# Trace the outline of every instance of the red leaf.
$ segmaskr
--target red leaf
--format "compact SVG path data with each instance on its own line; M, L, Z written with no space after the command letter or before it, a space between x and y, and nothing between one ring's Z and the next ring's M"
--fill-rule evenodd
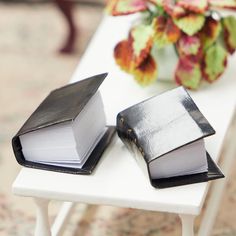
M152 23L154 31L154 41L159 48L160 48L168 44L176 43L179 38L181 33L180 29L176 26L170 17L159 16L159 17L154 18Z
M151 83L152 82L157 79L157 66L155 61L151 55L149 53L140 65L136 66L134 62L133 50L132 48L131 41L125 40L123 40L117 44L114 50L114 55L116 62L120 67L120 68L128 73L133 74L135 80L142 85L146 85Z
M183 7L176 5L175 0L164 0L163 3L164 10L171 16L174 18L177 18L185 15L186 13L185 9Z
M147 85L151 83L157 79L157 65L155 61L151 55L149 55L140 65L131 72L134 76L135 80L140 84L143 85Z
M210 5L210 7L212 7L227 9L236 10L236 1L234 0L208 0L208 1Z
M132 28L129 35L129 39L128 39L132 48L133 61L134 61L135 66L137 66L141 64L146 58L149 54L153 44L153 30L151 26L149 25L144 25L140 24L142 25L138 25Z
M201 43L199 38L197 35L191 36L190 36L183 34L179 40L178 41L177 46L178 52L180 56L180 57L187 56L191 56L197 60L198 60L201 58L202 54Z
M192 59L187 57L183 57L179 59L179 62L176 69L175 76L176 83L190 89L196 89L199 87L202 75L201 74L201 70L200 65L198 62L190 60Z
M207 10L208 6L208 0L179 0L178 2L177 0L177 5L184 8L185 9L189 11L191 11L197 13L203 13Z
M116 45L116 46L114 50L114 57L116 61L116 62L121 68L122 69L127 72L130 72L132 68L132 62L133 58L132 51L132 47L129 41L128 40L124 40L120 42Z
M204 51L216 41L219 36L222 29L221 22L214 19L210 16L208 17L207 17L204 25L201 31L200 31L199 35L203 49Z

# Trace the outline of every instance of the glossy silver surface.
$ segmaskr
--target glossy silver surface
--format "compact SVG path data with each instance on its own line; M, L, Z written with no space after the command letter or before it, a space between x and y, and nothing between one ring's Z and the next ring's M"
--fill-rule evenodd
M201 138L214 134L214 130L207 120L203 115L187 92L183 87L179 87L162 94L151 98L129 108L119 113L118 119L123 119L123 123L129 128L129 135L133 135L138 141L138 145L144 152L148 162L178 148Z

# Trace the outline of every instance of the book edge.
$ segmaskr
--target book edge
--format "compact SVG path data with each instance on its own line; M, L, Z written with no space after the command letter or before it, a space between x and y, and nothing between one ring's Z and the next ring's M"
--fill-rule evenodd
M71 84L69 84L51 91L43 100L31 114L29 117L21 127L15 136L18 136L31 132L44 128L49 127L55 125L61 124L67 122L73 121L79 114L78 112L73 118L70 118L62 120L55 121L47 124L40 125L40 126L25 130L24 129L24 128L32 116L37 110L40 106L47 98L51 94L57 91L62 90L65 88L69 87L86 80L92 79L98 76L101 76L101 80L93 94L94 95L99 88L102 83L106 77L107 77L108 73L104 73L96 75L84 79ZM87 104L86 102L85 106Z

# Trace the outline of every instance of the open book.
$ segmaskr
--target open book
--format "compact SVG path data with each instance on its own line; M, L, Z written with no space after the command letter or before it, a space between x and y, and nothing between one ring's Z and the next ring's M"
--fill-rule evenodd
M137 161L145 173L149 177L151 184L155 187L161 188L206 181L223 177L223 175L206 151L203 138L215 134L215 131L203 115L187 92L182 86L166 92L157 96L151 98L133 106L119 113L117 117L117 131L119 136L134 155Z
M81 168L107 129L106 124L104 110L100 92L98 91L88 102L86 105L76 118L72 121L65 122L61 124L54 125L21 135L20 136L20 141L22 145L22 151L26 160L31 161L62 166Z
M186 175L190 175L194 174L203 173L208 171L207 157L203 138L199 140L184 146L164 155L160 158L158 158L150 163L149 165L151 177L153 179L167 178Z
M90 173L98 160L99 155L104 151L114 133L115 129L111 127L106 127L106 121L102 98L98 88L106 76L106 74L101 74L63 87L52 91L39 106L26 122L18 133L13 139L13 146L18 162L27 166L46 168L63 171L79 173Z

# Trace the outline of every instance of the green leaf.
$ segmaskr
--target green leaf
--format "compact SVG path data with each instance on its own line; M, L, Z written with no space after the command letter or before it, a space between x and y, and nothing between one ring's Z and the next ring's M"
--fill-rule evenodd
M132 42L132 46L134 58L134 62L137 66L141 63L142 63L149 53L152 46L153 41L153 37L154 31L151 25L138 25L133 28L132 29L130 33L130 39L128 39Z
M236 1L234 0L208 0L210 5L210 7L223 8L230 9L234 9L232 10L236 9Z
M227 51L219 44L213 44L206 52L204 57L203 62L202 70L204 79L208 81L208 82L212 82L219 78L225 70L227 63Z
M197 62L190 59L192 58L186 57L181 57L177 66L175 74L175 79L178 84L190 89L196 89L199 87L202 76L201 71L200 64Z
M227 17L223 18L224 34L225 43L228 51L231 53L233 53L235 51L236 47L236 18L232 16Z
M163 2L166 0L147 0L150 2L158 6L163 6Z
M198 32L203 26L205 22L205 16L200 14L193 14L191 13L183 17L177 18L174 19L174 23L186 34L191 36Z
M147 10L147 1L145 0L108 0L107 6L106 7L106 11L110 14L114 16L125 15L132 14L138 12Z
M149 55L139 66L131 71L131 72L134 76L134 78L140 85L145 86L150 84L156 80L158 75L158 70L157 65L155 61L151 55Z
M175 25L170 17L169 17L160 16L153 19L152 26L154 30L154 41L155 45L159 48L161 48L169 44L172 44L176 42L179 38L181 33L178 27Z

